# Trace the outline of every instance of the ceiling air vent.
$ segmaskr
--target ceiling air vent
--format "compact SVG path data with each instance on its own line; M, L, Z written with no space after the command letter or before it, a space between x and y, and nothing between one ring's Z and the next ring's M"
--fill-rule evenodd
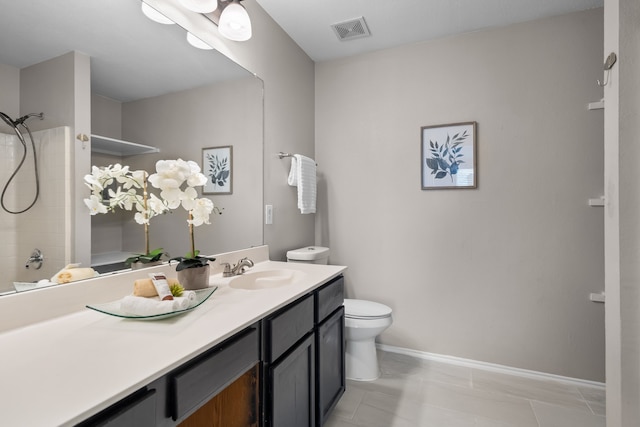
M371 34L363 17L355 19L335 24L331 26L336 34L336 35L340 41L343 41L370 36Z

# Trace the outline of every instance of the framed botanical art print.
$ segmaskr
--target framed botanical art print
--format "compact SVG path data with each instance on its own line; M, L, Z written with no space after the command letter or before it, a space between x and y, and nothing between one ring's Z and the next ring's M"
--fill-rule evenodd
M207 178L207 182L203 188L203 194L232 194L233 171L232 152L232 146L215 147L203 148L202 172Z
M427 126L421 127L421 177L423 190L440 189L472 189L477 188L477 158L476 154L477 136L477 122L465 122L443 125Z

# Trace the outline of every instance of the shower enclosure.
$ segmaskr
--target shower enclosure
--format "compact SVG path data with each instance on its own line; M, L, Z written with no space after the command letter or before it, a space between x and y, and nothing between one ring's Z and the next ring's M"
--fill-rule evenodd
M14 290L13 282L31 282L50 278L64 265L70 262L71 234L71 182L71 130L68 126L32 132L34 140L39 172L39 194L37 202L28 210L19 214L12 214L0 209L0 239L3 243L0 247L0 270L4 273L0 285L0 293ZM9 210L19 211L33 202L36 184L36 179L33 169L33 160L29 156L5 191L4 203ZM19 138L13 133L0 133L0 184L3 188L22 159ZM43 253L44 261L40 269L26 268L26 261L36 247Z

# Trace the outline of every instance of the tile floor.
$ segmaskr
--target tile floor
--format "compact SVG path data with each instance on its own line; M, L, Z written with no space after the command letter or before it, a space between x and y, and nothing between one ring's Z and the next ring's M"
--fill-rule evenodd
M529 427L605 427L605 393L603 388L569 384L548 380L533 379L424 360L389 352L378 352L382 374L378 380L371 382L348 381L346 391L324 427L351 427L356 426L379 427L494 427L518 426Z

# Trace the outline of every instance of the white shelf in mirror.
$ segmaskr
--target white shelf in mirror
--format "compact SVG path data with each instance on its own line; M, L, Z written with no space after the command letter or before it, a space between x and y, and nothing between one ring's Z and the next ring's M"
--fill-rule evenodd
M604 98L603 98L599 101L588 103L588 107L587 105L588 110L593 110L604 109L605 107L604 102Z
M143 154L155 153L160 152L158 148L150 146L103 136L92 134L91 137L91 148L92 152L124 157L129 156Z

